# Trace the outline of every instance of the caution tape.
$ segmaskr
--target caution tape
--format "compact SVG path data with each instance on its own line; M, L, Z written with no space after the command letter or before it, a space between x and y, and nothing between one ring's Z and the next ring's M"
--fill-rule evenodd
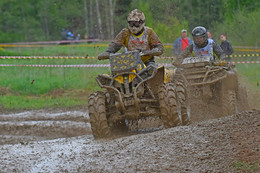
M229 63L233 64L256 64L260 63L260 61L234 61Z
M87 57L81 56L0 56L0 59L96 59L96 57L89 57L85 56Z
M0 64L0 67L41 67L45 68L46 67L63 68L82 68L99 67L110 67L110 64L87 64L71 65L42 65L36 64L32 65L16 64ZM233 64L259 64L260 62L260 61L234 61L229 63ZM166 67L170 67L174 65L167 63L161 63L157 65L161 66L162 65Z
M77 67L75 68L91 67L110 67L110 64L87 64L71 65L38 65L36 64L32 65L16 64L0 64L0 67L53 67L66 68Z
M228 55L225 57L232 57L230 58L234 57L236 58L237 57L259 57L260 55L260 54L256 53L258 54L240 54Z
M47 47L52 47L55 45L35 45L27 44L29 45L25 44L26 45L20 44L22 45L18 44L16 45L14 44L0 44L0 47L11 48L19 47L20 48L32 48ZM57 46L73 47L106 47L110 44L104 44L106 43L102 44L65 44L65 42L60 42L62 43L57 44Z

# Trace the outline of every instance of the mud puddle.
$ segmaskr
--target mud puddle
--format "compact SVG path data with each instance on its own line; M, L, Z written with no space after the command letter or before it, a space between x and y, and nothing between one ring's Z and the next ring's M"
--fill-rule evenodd
M91 129L90 127L88 113L79 111L55 112L51 113L42 111L27 111L25 112L18 113L4 114L0 115L0 144L12 144L19 143L23 144L27 143L31 141L38 141L51 139L71 137L84 135L91 134Z

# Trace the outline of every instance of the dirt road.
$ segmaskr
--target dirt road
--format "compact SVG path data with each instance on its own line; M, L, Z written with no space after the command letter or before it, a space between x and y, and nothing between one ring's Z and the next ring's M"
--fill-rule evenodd
M243 172L256 172L260 171L260 111L249 111L234 115L217 119L213 119L202 122L195 122L188 126L181 126L169 129L164 129L156 131L149 131L149 133L140 132L133 135L118 136L110 139L102 140L95 140L91 134L90 126L88 122L88 116L86 112L77 110L64 112L61 111L49 112L42 110L40 111L32 111L0 115L0 172L165 172Z

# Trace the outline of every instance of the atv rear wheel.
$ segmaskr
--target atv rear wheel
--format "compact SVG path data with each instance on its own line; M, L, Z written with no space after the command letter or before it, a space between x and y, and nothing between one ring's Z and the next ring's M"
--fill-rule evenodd
M181 124L181 120L179 116L178 109L177 101L176 96L175 87L173 83L167 83L162 85L161 85L158 92L160 108L161 112L161 117L164 125L166 129L167 128L173 127Z
M224 92L223 90L222 101L222 107L223 115L231 115L236 113L236 95L235 91L231 90L225 90Z
M92 132L94 137L97 138L102 138L106 137L110 135L110 129L108 125L106 114L105 95L103 92L95 92L91 94L90 95L88 99L88 106L90 121Z

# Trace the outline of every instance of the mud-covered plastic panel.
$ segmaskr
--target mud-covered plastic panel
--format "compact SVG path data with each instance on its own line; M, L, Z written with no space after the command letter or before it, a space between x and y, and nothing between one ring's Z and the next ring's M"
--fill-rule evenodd
M112 74L123 72L127 72L136 69L138 67L138 63L142 68L144 66L142 60L141 62L140 56L138 51L133 51L131 52L127 52L115 54L110 56L110 62L111 70Z

